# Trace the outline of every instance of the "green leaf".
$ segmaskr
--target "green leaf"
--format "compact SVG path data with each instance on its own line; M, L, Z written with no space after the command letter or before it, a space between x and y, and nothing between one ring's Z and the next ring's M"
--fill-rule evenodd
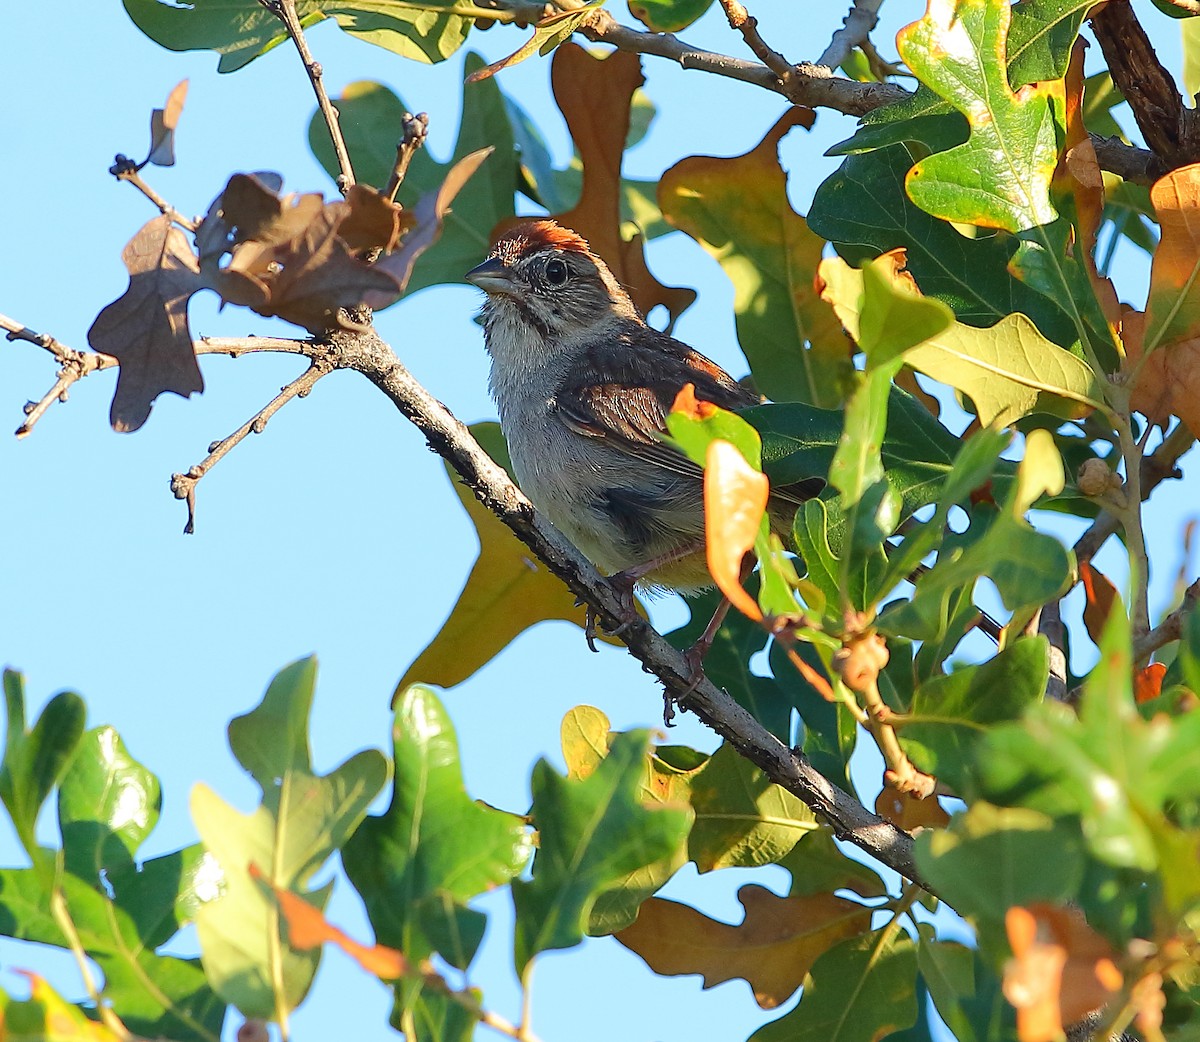
M735 288L734 305L738 340L750 364L758 390L776 401L799 401L832 409L842 402L844 382L851 373L849 353L837 321L813 285L824 243L792 208L787 195L787 178L778 160L779 141L794 125L812 122L801 109L791 109L751 152L732 158L693 156L682 160L665 173L659 185L658 200L665 219L700 243L720 264Z
M333 884L312 892L305 887L332 852L343 847L388 777L388 761L376 750L363 750L325 776L313 775L307 735L308 718L315 687L316 663L311 657L288 666L273 679L259 708L230 722L229 737L233 753L264 791L261 805L249 816L236 811L202 783L191 794L191 813L204 844L219 864L223 876L221 892L198 908L196 920L206 973L216 992L249 1017L275 1018L280 1008L293 1009L306 995L320 960L320 950L296 952L284 941L275 900L249 873L254 865L272 887L292 890L317 908L324 908Z
M461 284L463 274L486 257L491 229L513 215L516 174L513 132L505 99L493 79L465 86L462 113L454 153L446 163L437 163L424 147L413 156L397 200L411 210L424 195L437 190L456 161L481 148L494 145L497 154L471 178L455 198L452 210L445 216L441 238L418 259L406 291L410 294L433 284ZM351 160L359 179L380 186L386 183L395 159L395 146L401 135L400 117L408 110L402 101L380 84L362 82L351 85L337 102ZM323 119L315 112L309 124L309 147L332 179L340 172ZM467 73L483 68L483 60L474 53L467 56L464 68Z
M749 1042L854 1042L882 1038L890 1033L910 1026L917 1020L916 986L917 968L916 947L904 932L883 930L843 942L819 957L807 978L799 1005L785 1016L764 1026L751 1036Z
M1015 1012L1001 992L1000 980L977 947L973 949L954 942L936 940L933 926L921 923L918 947L918 966L939 1014L958 1042L989 1042L1016 1037Z
M862 155L849 156L839 169L818 187L808 215L809 228L837 245L839 253L854 265L896 248L905 248L908 268L923 293L949 304L961 322L976 326L992 326L1015 311L1027 315L1047 338L1061 346L1070 346L1079 338L1075 325L1057 302L1012 277L1007 266L1021 244L1008 235L966 237L945 221L938 220L914 205L905 192L904 178L917 156L900 143Z
M82 878L95 881L103 872L132 865L134 854L156 825L161 807L161 793L158 778L129 754L119 734L112 727L106 726L88 732L81 740L59 792L58 813L66 868Z
M743 757L730 745L724 743L690 778L690 801L696 817L688 837L688 855L701 873L729 867L751 868L778 862L809 833L819 828L814 814L803 802L783 788L771 782L761 770Z
M628 0L628 7L631 14L649 28L652 32L663 33L674 33L686 28L702 16L711 5L712 0Z
M496 21L496 10L464 0L296 0L297 13L305 29L331 17L347 33L409 58L424 62L442 61L459 48L476 18ZM175 6L156 0L123 0L126 12L141 31L162 46L176 51L206 49L220 54L219 72L234 72L287 39L281 20L255 0L198 0L187 6Z
M683 809L668 808L649 810L638 793L649 738L644 730L616 735L604 760L588 778L573 781L557 774L544 759L535 766L532 779L533 805L531 814L540 836L531 881L515 880L511 886L516 909L515 960L518 973L523 974L530 960L541 951L573 946L581 941L595 899L621 877L668 855L687 833L691 816Z
M63 692L55 696L45 707L32 729L26 729L24 676L12 670L4 670L3 684L7 715L4 757L0 765L0 798L7 809L21 843L33 861L37 862L36 823L41 807L64 772L82 735L85 724L86 708L82 699L74 693Z
M416 991L416 995L403 1005L397 1002L397 1009L404 1008L410 1012L414 1032L410 1042L470 1042L475 1036L475 1030L478 1020L465 1006L462 1002L429 988L407 982L398 986L397 990ZM398 1030L402 1029L398 1012L393 1014L392 1023ZM482 1001L482 992L472 988L471 993L478 1003Z
M1058 904L1075 898L1084 877L1084 852L1077 828L1030 809L1001 809L978 800L966 813L955 815L947 829L925 830L917 838L915 852L918 868L942 898L962 914L1000 924L1008 907L1042 901ZM1029 871L1036 864L1038 872Z
M1058 157L1056 117L1063 111L1064 89L1061 81L1048 81L1013 92L1006 77L1006 45L1011 9L1009 0L959 0L953 5L932 6L921 20L903 29L896 39L900 55L917 77L965 115L972 129L968 142L919 161L906 179L908 194L921 209L946 220L1003 229L1014 232L1053 222L1058 216L1050 200L1050 183Z
M899 733L902 747L921 770L931 773L965 796L974 749L990 724L1018 719L1027 707L1043 698L1049 671L1049 645L1044 637L1018 640L981 665L960 667L948 675L934 677L918 687Z
M63 840L62 870L51 876L42 871L51 852L38 850L34 869L0 869L0 934L65 948L70 944L50 908L56 899L64 902L79 943L104 974L103 998L119 1010L123 1021L140 1037L169 1037L184 1042L217 1042L226 1007L209 988L199 961L157 954L156 949L169 941L192 916L199 893L213 885L214 867L195 846L136 865L135 854L158 820L159 780L129 754L117 733L108 726L89 731L79 741L59 785L59 825Z
M467 908L467 902L480 893L509 882L522 869L532 849L529 832L521 818L474 802L465 792L455 731L443 705L431 689L415 684L402 692L395 706L393 794L386 813L365 820L342 851L348 877L364 900L378 942L401 950L411 959L422 959L437 951L456 968L466 969L482 936L484 915Z

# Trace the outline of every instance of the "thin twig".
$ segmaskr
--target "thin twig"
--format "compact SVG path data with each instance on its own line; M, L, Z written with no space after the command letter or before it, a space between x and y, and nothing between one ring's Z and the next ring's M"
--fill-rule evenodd
M725 12L731 28L741 33L746 43L762 63L783 81L791 74L793 66L783 55L769 46L758 31L756 18L751 16L739 0L720 0Z
M412 158L424 144L427 138L429 121L427 113L422 112L414 116L410 113L405 113L402 123L402 136L396 147L396 159L384 193L388 199L394 201L397 193L405 177Z
M195 489L200 480L230 451L251 433L261 433L273 415L294 398L307 396L318 380L332 371L333 367L323 352L315 353L316 345L312 345L315 352L308 355L310 362L309 368L299 377L284 386L276 396L250 419L227 437L210 445L208 456L185 472L172 475L170 487L176 498L187 500L188 517L184 530L184 534L193 534L195 517Z
M343 195L354 185L355 179L347 147L341 131L338 112L333 105L323 84L321 64L315 60L309 48L296 9L295 0L258 0L261 4L282 22L301 59L317 100L318 106L329 132L340 170L336 183Z
M1039 614L1037 629L1039 633L1047 638L1050 650L1049 659L1049 670L1046 693L1048 697L1057 701L1064 701L1067 691L1066 681L1067 673L1067 663L1065 653L1065 629L1061 617L1060 602L1056 600L1044 604Z
M175 223L194 233L198 226L197 222L183 215L141 178L138 165L123 155L117 155L113 166L109 167L109 172L118 179L130 183L145 195L159 210L163 214L167 216Z
M854 0L851 10L843 20L843 27L834 33L829 45L816 63L831 68L837 68L847 60L854 49L865 44L878 22L878 12L883 0Z

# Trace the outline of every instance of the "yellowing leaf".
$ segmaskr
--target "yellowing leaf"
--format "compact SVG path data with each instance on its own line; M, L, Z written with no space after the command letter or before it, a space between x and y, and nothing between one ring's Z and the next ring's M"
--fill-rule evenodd
M108 1024L92 1020L77 1006L66 1001L39 975L21 970L15 970L30 982L30 997L26 1000L15 999L0 990L0 1038L7 1042L119 1042L130 1037L128 1033L115 1031ZM109 1011L108 1021L116 1020Z
M1099 646L1104 629L1114 604L1119 601L1119 595L1114 585L1102 574L1094 569L1090 562L1084 561L1079 566L1080 576L1085 592L1086 601L1083 613L1084 623L1090 637Z
M121 363L116 389L110 410L110 422L115 430L125 432L139 429L146 422L155 398L166 390L186 397L203 391L204 385L195 356L187 318L187 301L201 286L198 261L182 232L172 224L165 214L146 223L126 246L121 257L131 277L127 291L101 311L86 334L93 349L117 357Z
M817 958L840 941L869 931L871 910L863 905L826 893L802 897L780 897L762 887L748 884L737 895L745 910L744 922L736 926L714 920L689 906L658 898L647 900L634 924L616 934L616 939L642 957L655 972L664 975L703 974L705 988L739 977L748 981L760 1006L767 1010L782 1004L801 984Z
M1079 417L1102 405L1103 395L1093 371L1082 360L1044 337L1024 314L1014 312L987 329L956 322L942 332L902 353L905 364L971 396L982 424L1007 425L1036 409L1067 417ZM823 294L831 301L848 333L856 339L860 336L863 275L838 257L821 262L820 275L826 286ZM907 274L896 271L891 277L908 282Z
M575 30L597 7L602 6L605 0L593 0L578 9L555 13L541 19L535 24L533 35L515 52L469 74L466 78L466 83L474 83L492 76L504 69L524 61L536 52L545 55L570 36Z
M707 561L710 572L718 587L731 603L750 618L762 619L762 613L756 601L746 592L741 583L741 569L744 556L754 545L764 520L769 493L768 479L748 464L740 452L729 441L715 440L708 447L704 483L704 493Z

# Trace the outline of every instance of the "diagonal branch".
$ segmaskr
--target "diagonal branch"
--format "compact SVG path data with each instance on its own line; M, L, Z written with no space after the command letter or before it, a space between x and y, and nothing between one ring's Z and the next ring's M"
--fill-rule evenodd
M333 333L329 340L336 366L361 372L424 434L431 448L454 466L480 502L501 520L578 596L593 608L605 628L614 629L624 620L620 594L569 541L540 515L504 472L480 447L467 428L421 386L372 328L362 333ZM902 875L924 885L914 862L912 837L864 808L855 798L822 776L799 750L789 749L728 695L703 676L697 683L694 668L645 620L639 617L622 628L621 638L633 655L662 682L668 695L693 713L775 781L831 822L837 838L848 840Z

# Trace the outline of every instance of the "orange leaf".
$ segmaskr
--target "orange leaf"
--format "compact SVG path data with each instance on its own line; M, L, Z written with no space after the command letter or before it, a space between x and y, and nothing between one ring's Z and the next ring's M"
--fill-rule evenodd
M1162 681L1167 669L1165 664L1156 662L1148 665L1135 673L1134 680L1135 701L1139 704L1150 701L1160 696L1162 689Z
M1014 957L1005 968L1003 994L1017 1010L1018 1036L1021 1042L1053 1042L1061 1037L1064 1024L1074 1023L1101 1006L1122 986L1123 978L1114 961L1114 954L1106 940L1092 930L1078 913L1041 903L1027 907L1013 906L1006 914L1006 929Z
M295 949L303 951L319 947L325 943L333 943L353 958L368 972L384 980L394 980L414 972L412 965L400 951L379 945L368 946L361 944L327 921L322 912L291 891L271 885L257 865L251 863L249 870L251 876L272 890L288 928L288 942Z
M753 884L742 887L737 897L745 909L744 921L736 926L713 920L690 906L655 897L642 904L636 922L613 936L644 959L654 972L663 975L703 974L705 988L740 977L749 983L760 1006L767 1010L782 1004L800 985L818 957L839 942L870 930L871 910L863 905L826 893L800 897L780 897L765 888Z
M1131 407L1146 416L1151 423L1166 427L1174 410L1174 394L1167 368L1168 351L1155 351L1140 367L1136 384L1132 387ZM1142 357L1146 313L1127 308L1123 311L1121 325L1121 336L1126 356L1123 368L1126 373L1131 373Z
M1080 564L1080 576L1085 590L1086 602L1083 615L1085 626L1093 641L1099 645L1105 625L1115 603L1119 601L1119 596L1113 584L1086 561Z
M1146 340L1152 349L1171 345L1200 335L1200 191L1200 164L1193 164L1172 171L1155 183L1150 195L1163 233L1153 258L1147 307Z
M696 398L694 384L689 382L678 392L670 410L673 413L679 413L693 420L702 421L710 417L719 411L715 404Z
M764 618L756 602L741 585L741 569L744 556L753 546L763 520L769 495L769 483L766 477L752 468L733 444L723 440L715 440L708 445L704 483L706 542L708 568L718 587L734 606L755 621Z
M599 58L575 43L560 44L552 59L551 74L553 95L566 121L582 163L583 181L579 202L572 210L552 216L559 224L572 229L588 241L591 250L603 258L644 316L661 303L673 320L695 300L696 294L692 289L670 288L659 283L646 266L641 235L625 240L621 233L621 168L630 120L630 105L635 91L645 82L637 54L620 51ZM513 218L492 229L493 240L521 220Z

